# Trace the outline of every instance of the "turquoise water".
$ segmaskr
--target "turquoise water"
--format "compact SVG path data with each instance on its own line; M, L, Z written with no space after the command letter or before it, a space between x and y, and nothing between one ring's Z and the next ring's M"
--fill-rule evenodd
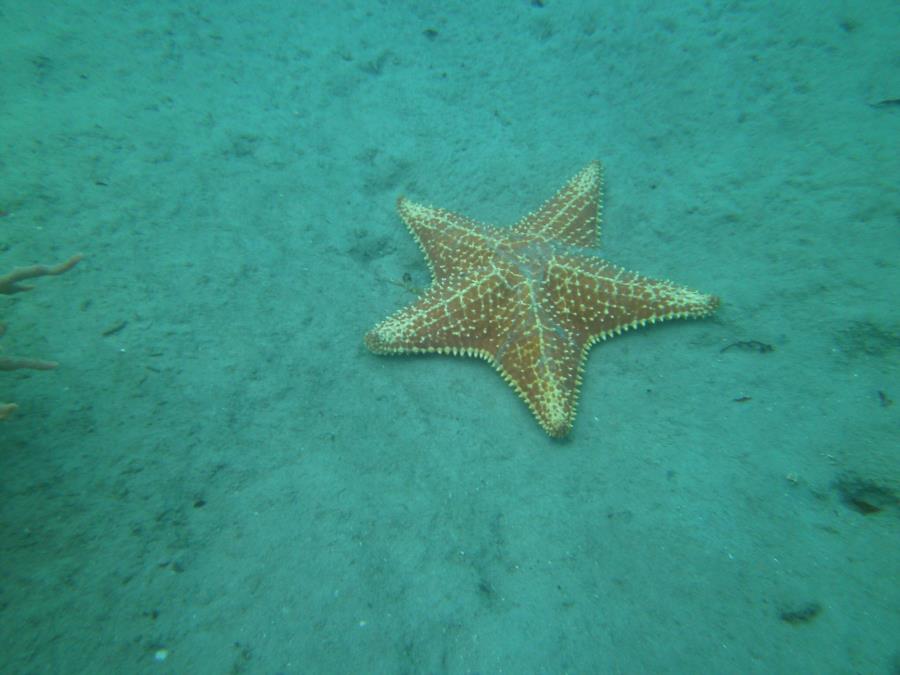
M14 356L57 360L57 370L1 372L0 399L19 406L0 426L0 672L26 673L900 673L900 458L898 450L900 324L897 319L900 90L896 64L897 3L809 3L520 2L483 3L0 2L0 272L85 254L78 266L61 276L36 279L32 291L0 297L1 359ZM567 440L549 439L513 391L483 361L445 356L380 357L366 351L361 336L431 282L425 260L394 209L400 194L503 227L519 220L594 158L605 165L602 256L630 269L719 295L723 304L713 317L634 330L593 348L584 371L578 416Z

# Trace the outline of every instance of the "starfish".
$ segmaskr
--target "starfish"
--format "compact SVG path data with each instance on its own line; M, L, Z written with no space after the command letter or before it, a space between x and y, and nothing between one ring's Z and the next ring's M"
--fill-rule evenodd
M417 300L375 326L364 338L366 346L376 354L424 353L429 352L480 357L489 362L525 401L544 430L552 437L567 436L574 422L584 362L592 345L627 330L666 319L707 316L715 310L719 299L666 281L642 277L595 256L589 249L599 245L602 177L601 165L594 161L572 178L554 197L507 229L480 223L453 212L398 199L397 210L425 255L434 281Z

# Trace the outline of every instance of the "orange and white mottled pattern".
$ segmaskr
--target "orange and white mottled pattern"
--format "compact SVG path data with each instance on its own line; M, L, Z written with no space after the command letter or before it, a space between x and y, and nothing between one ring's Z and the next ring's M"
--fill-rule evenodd
M499 228L475 222L461 215L400 199L397 208L424 253L433 275L433 284L414 302L375 326L364 338L371 352L389 354L432 352L481 357L493 365L529 406L541 425L551 437L563 437L571 430L575 416L583 366L590 346L625 330L671 318L702 317L714 312L719 299L668 282L639 276L592 255L588 248L598 245L601 203L602 171L596 161L577 174L552 199L510 228Z

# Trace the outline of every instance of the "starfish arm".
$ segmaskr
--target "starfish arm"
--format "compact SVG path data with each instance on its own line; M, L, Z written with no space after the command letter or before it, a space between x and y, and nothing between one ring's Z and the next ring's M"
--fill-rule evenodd
M540 323L531 323L532 330L520 332L498 355L498 359L489 359L504 378L527 404L543 429L552 437L563 437L570 431L575 417L581 380L580 372L585 350L582 345Z
M435 282L442 282L453 274L458 274L472 268L483 267L491 256L492 228L455 213L448 211L412 202L402 197L397 202L398 212L424 253Z
M442 283L433 285L414 303L400 310L374 327L364 338L366 346L373 352L380 354L420 353L430 352L476 356L487 358L498 349L503 339L504 318L512 305L510 299L514 291L497 272L487 272L481 275L455 276Z
M580 256L555 256L548 268L543 289L548 305L553 307L552 315L563 331L585 338L588 344L619 334L625 330L673 318L699 318L713 313L720 302L717 297L676 285L669 281L647 278L602 260Z
M517 223L513 228L517 233L580 247L594 247L599 245L601 204L602 172L601 165L595 161L588 165L574 177L552 198L546 202L536 211L530 214Z

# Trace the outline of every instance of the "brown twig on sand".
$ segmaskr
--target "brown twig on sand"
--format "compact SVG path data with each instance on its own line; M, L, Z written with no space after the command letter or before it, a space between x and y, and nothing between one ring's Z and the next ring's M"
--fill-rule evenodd
M14 269L6 275L0 276L0 294L10 295L30 290L34 287L19 283L25 280L43 276L53 276L65 273L73 267L82 259L82 255L78 254L66 261L54 266L39 265ZM27 358L0 357L0 371L7 371L20 369L49 370L57 366L56 362ZM11 415L17 408L17 404L0 402L0 421ZM5 326L0 322L0 336L5 332Z
M55 362L28 358L22 358L0 357L0 371L8 371L20 369L43 370L50 370L56 368L59 364Z
M34 286L18 284L24 280L44 276L53 276L61 274L69 270L77 264L82 258L82 254L77 254L66 261L55 266L37 265L21 268L17 268L5 275L0 277L0 294L9 295L25 291L31 290Z

